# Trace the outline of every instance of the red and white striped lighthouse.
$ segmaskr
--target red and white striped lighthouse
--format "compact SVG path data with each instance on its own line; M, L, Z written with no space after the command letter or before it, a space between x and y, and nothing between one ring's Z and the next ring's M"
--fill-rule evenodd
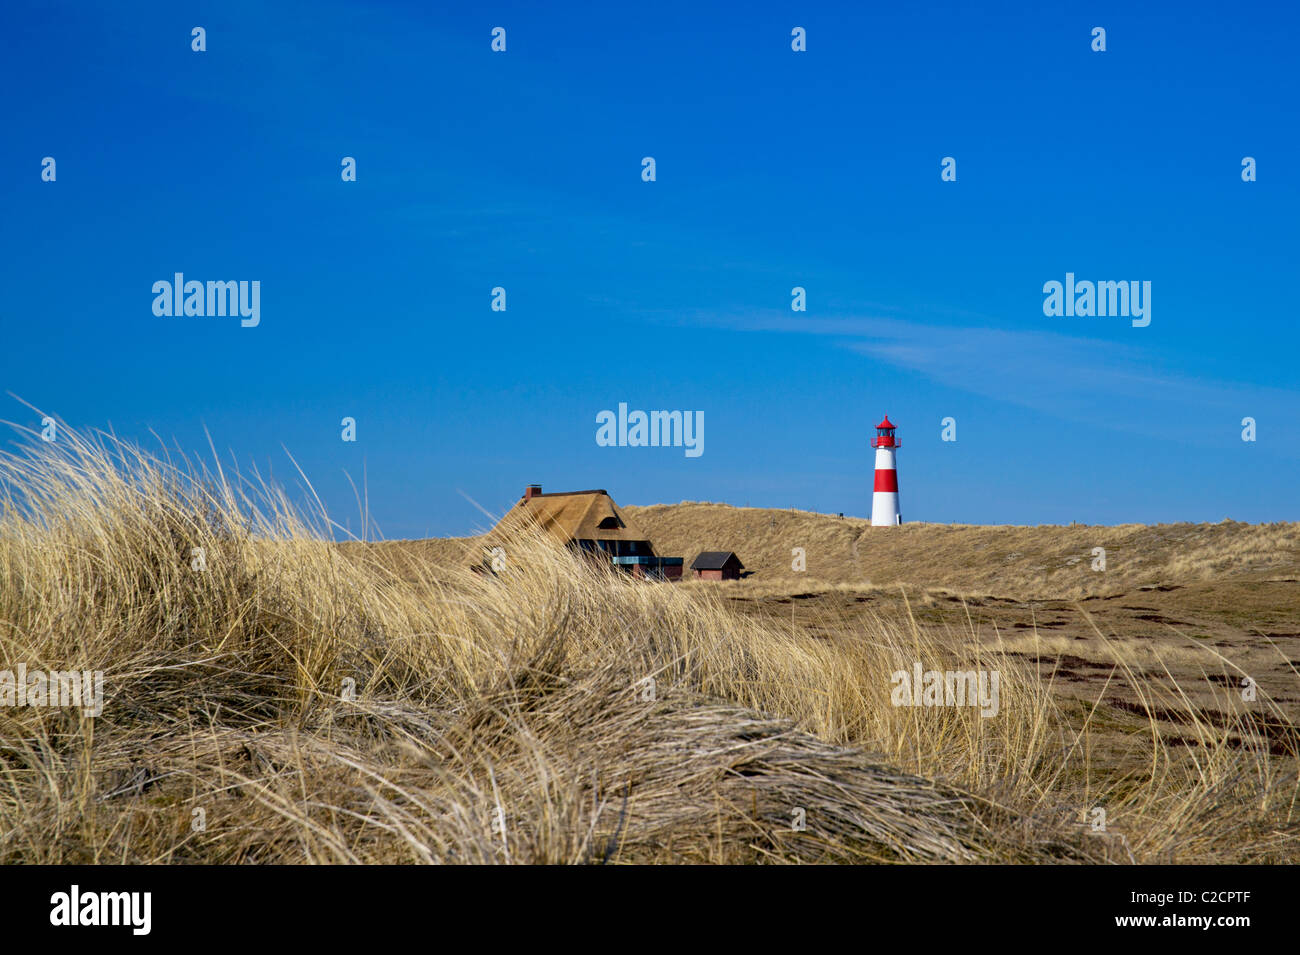
M876 427L877 435L871 443L876 450L874 486L872 505L872 526L891 526L901 524L895 454L901 443L895 439L895 427L886 416Z

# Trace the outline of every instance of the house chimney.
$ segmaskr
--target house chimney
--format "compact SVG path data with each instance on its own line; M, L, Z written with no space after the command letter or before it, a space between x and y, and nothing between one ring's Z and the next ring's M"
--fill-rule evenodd
M524 500L529 500L542 494L542 486L539 484L529 484L526 488L524 496Z

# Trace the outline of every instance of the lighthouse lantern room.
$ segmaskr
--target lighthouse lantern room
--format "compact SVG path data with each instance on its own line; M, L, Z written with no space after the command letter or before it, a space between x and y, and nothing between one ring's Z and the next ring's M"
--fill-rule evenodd
M875 472L872 506L872 526L891 526L901 524L895 454L901 443L895 437L896 428L886 416L876 427L876 436L870 444L876 449Z

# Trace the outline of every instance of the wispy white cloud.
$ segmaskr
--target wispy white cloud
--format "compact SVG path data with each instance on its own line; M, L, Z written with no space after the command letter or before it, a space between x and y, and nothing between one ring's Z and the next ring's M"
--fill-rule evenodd
M1276 388L1193 376L1170 369L1159 353L1149 346L1042 331L916 323L892 317L845 315L822 319L772 312L696 315L696 321L740 330L824 336L836 339L838 345L885 364L921 375L940 385L1025 407L1066 420L1104 426L1117 431L1200 444L1220 442L1246 415L1269 423L1273 449L1294 457L1300 453L1300 393Z

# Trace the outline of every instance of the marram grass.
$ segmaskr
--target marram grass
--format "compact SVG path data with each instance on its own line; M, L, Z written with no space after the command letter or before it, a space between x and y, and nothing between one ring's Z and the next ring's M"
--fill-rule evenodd
M1064 713L1037 674L964 634L934 634L909 617L874 620L851 639L821 640L787 624L737 615L703 587L640 583L594 566L539 539L512 544L501 576L471 574L468 563L397 569L366 543L334 544L321 511L300 512L283 492L224 469L61 428L57 442L27 441L0 462L0 669L103 671L103 713L94 719L71 707L0 706L0 863L95 863L1182 862L1293 861L1297 850L1296 756L1238 726L1210 725L1191 707L1177 748L1141 720L1116 730L1131 748L1131 769L1098 771L1090 758L1099 712ZM998 715L985 719L973 708L893 706L890 674L921 662L926 669L996 669L1001 676ZM1164 708L1180 704L1176 685L1143 690ZM1093 831L1086 812L1105 806L1107 831Z

